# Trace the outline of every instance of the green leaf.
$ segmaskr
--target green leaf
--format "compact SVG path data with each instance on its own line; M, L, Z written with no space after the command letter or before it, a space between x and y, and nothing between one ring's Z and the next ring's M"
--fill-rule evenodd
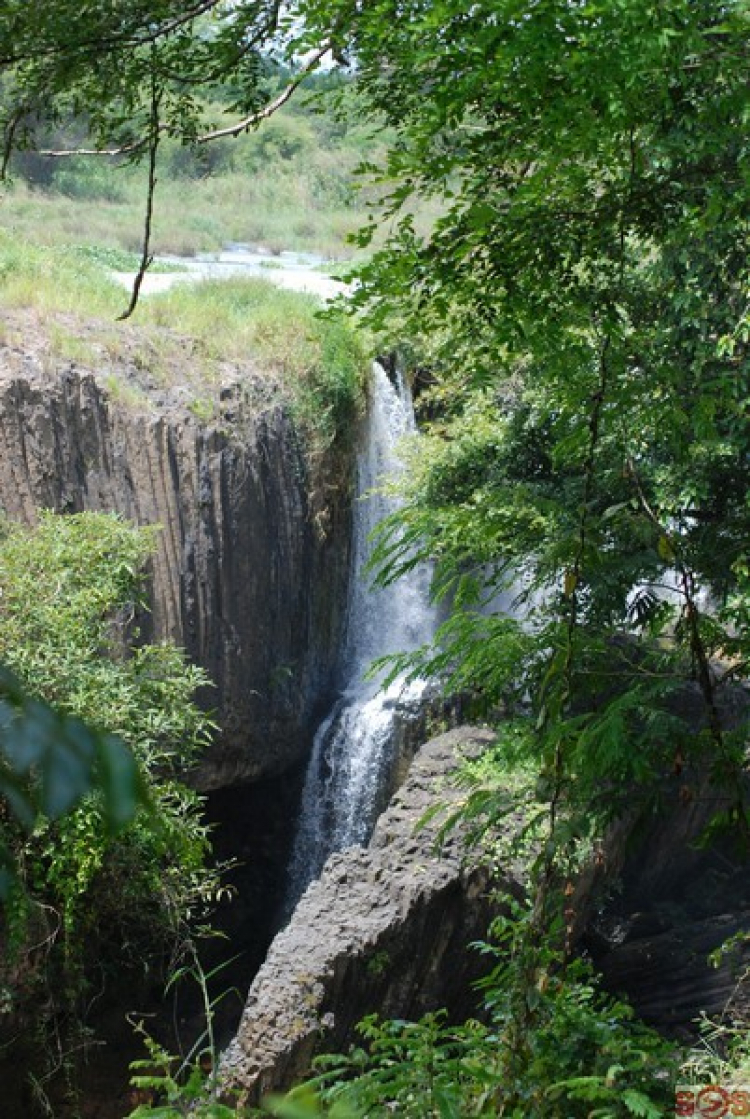
M631 1088L625 1088L622 1093L621 1097L622 1101L628 1110L630 1114L640 1117L640 1119L661 1119L663 1112L656 1104L641 1092Z
M667 562L672 562L675 557L674 549L669 538L663 533L658 539L657 548L659 556Z
M150 801L137 763L132 753L122 741L112 736L103 736L98 743L97 772L100 787L104 797L108 825L112 832L117 832L131 821L139 807L150 805Z

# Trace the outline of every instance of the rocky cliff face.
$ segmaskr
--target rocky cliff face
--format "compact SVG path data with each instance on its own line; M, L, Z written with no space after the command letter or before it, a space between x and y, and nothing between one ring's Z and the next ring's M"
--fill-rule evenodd
M308 888L287 927L276 938L252 986L237 1036L222 1061L222 1085L227 1092L238 1088L243 1099L256 1103L266 1091L288 1086L307 1072L313 1055L322 1049L339 1050L354 1040L354 1026L364 1014L376 1010L385 1016L412 1017L445 1005L456 1017L477 1011L470 987L472 958L465 945L486 934L489 918L497 909L490 896L491 879L487 868L467 861L459 834L438 855L434 848L437 822L415 831L426 810L437 801L449 803L459 794L444 780L455 766L458 752L475 750L495 736L485 731L466 727L447 732L424 746L412 764L408 778L379 821L368 848L353 848L330 858L320 879ZM494 883L499 889L518 891L516 883Z
M256 370L230 369L216 395L216 408L209 422L198 419L193 397L184 389L134 390L130 377L137 352L124 355L121 366L94 370L56 359L26 343L17 347L0 342L0 506L9 518L32 523L38 509L115 511L138 523L162 525L153 568L151 611L141 626L150 640L174 639L217 683L205 701L217 709L222 735L199 777L206 789L278 772L300 758L331 687L347 586L350 503L346 465L319 457L314 474L285 408Z

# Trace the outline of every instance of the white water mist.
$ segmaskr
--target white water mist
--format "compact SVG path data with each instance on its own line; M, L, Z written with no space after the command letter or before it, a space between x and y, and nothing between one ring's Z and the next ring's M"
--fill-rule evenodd
M357 494L353 522L353 562L345 637L340 662L341 696L316 733L304 785L299 823L289 870L286 908L289 913L309 882L318 876L330 853L367 841L381 805L381 791L389 784L393 763L394 721L397 702L418 697L424 685L396 681L386 691L364 677L372 661L387 654L415 649L432 638L436 619L428 598L429 571L417 568L387 588L373 587L365 569L371 554L370 534L377 524L397 507L397 499L377 488L404 469L396 453L400 439L415 428L411 398L403 383L393 384L382 367L376 364L372 372L368 413L363 426L357 465Z

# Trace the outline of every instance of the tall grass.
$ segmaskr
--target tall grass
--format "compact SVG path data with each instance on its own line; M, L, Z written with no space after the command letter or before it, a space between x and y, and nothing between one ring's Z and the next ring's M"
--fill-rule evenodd
M157 252L185 255L218 250L231 240L261 245L273 251L292 249L316 252L329 259L349 260L355 253L347 239L363 225L377 205L379 191L362 185L355 172L362 160L383 162L387 137L357 124L345 125L322 113L318 115L290 106L248 135L192 150L169 140L163 147L156 202L153 248ZM28 154L18 161L14 183L0 194L0 224L20 239L46 245L81 243L106 245L136 251L141 242L146 184L143 169L125 164L117 166L100 157L51 160ZM419 219L428 224L435 214L426 202Z
M88 318L114 319L122 303L122 290L108 275L103 266L83 253L64 245L42 247L25 242L16 236L13 231L1 230L0 235L0 306L20 308L27 307L44 312L59 312L79 314Z
M352 252L345 239L363 223L369 199L354 190L354 169L369 149L362 133L351 132L332 140L313 118L289 115L270 119L261 130L233 141L222 141L216 151L192 150L170 141L163 150L154 224L154 250L163 253L189 254L219 249L230 240L262 244L274 252L285 248L315 251L329 258L347 258ZM70 242L89 242L137 250L142 235L145 177L143 170L126 165L116 166L100 157L48 160L26 156L11 188L2 196L2 226L22 239L48 245Z

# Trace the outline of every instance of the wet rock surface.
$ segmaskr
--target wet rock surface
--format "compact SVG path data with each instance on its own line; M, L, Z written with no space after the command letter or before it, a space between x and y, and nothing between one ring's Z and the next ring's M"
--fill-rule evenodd
M722 789L705 770L687 767L661 780L658 812L633 805L632 812L614 827L605 846L607 851L606 884L582 940L610 992L627 997L641 1018L668 1034L690 1039L696 1035L700 1016L748 1011L746 984L737 984L750 962L750 944L743 935L750 929L750 874L746 838L738 819L707 839L712 820L723 815L729 824L738 789ZM742 687L730 687L721 693L719 710L725 730L741 729L748 710L748 694ZM699 728L706 716L695 688L684 690L680 710ZM735 937L736 941L727 953L719 950Z
M439 854L434 848L438 820L417 830L418 822L435 802L455 803L460 794L447 780L462 752L479 750L494 738L491 732L463 726L431 740L417 754L405 782L379 820L368 848L354 848L330 857L320 879L308 888L287 927L278 934L251 988L238 1033L222 1059L223 1091L239 1090L242 1098L254 1103L270 1090L288 1086L307 1072L315 1052L344 1047L355 1038L354 1027L363 1015L376 1010L384 1016L414 1017L443 1005L457 1017L477 1010L470 983L480 971L480 959L465 951L468 943L486 935L487 924L498 903L490 897L491 880L488 868L467 860L461 835L454 833ZM500 888L517 890L515 883L497 883Z
M689 1038L697 1032L697 1025L701 1015L714 1016L742 1011L745 1016L750 1008L747 989L740 981L750 963L750 949L746 937L750 924L750 908L702 920L694 920L676 915L663 931L655 931L654 914L649 914L650 935L631 918L633 931L600 958L599 966L605 986L611 991L625 993L641 1018L668 1034ZM722 956L720 966L713 965L711 958L723 945L739 935L740 940Z
M739 999L747 1001L747 991L738 982L750 962L750 945L744 936L750 928L750 878L747 862L728 838L704 850L695 846L697 834L688 824L697 815L687 806L677 806L669 817L632 845L610 894L592 920L582 942L602 976L605 987L615 994L626 996L640 1017L666 1034L688 1038L697 1034L700 1015L716 1015L740 1009ZM719 950L734 938L739 938L729 952Z

